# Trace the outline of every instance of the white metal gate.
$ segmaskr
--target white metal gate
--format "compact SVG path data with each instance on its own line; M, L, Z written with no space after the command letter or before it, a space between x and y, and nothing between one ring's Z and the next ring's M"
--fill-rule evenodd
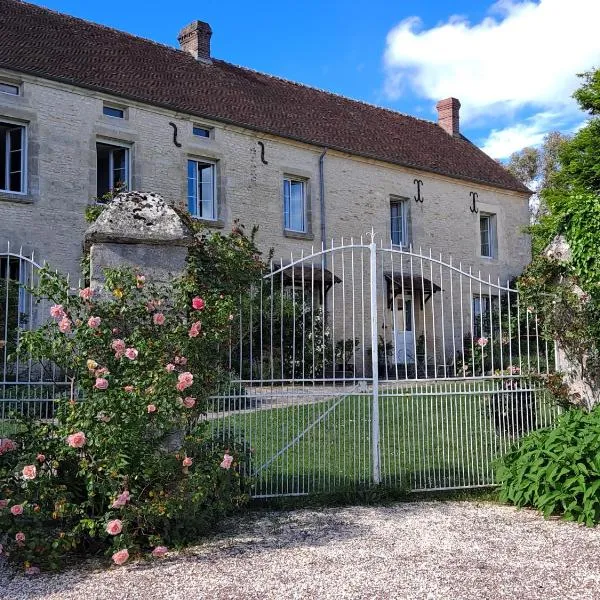
M62 374L51 361L33 361L30 357L16 354L16 349L23 331L30 330L40 325L43 319L47 318L49 307L47 302L37 302L29 291L37 286L39 265L34 255L24 252L22 248L13 248L8 242L5 247L0 249L0 437L11 432L13 427L11 415L17 413L40 418L52 418L54 411L54 399L68 391L69 385Z
M443 257L362 240L347 240L323 250L271 262L270 272L242 303L233 324L229 357L232 380L214 397L209 419L218 436L245 444L251 451L250 472L254 479L254 496L296 495L381 484L412 490L450 489L493 485L495 461L519 435L551 423L556 410L547 404L536 377L554 369L554 344L541 338L537 318L532 309L520 305L518 292L508 281Z
M451 489L494 484L493 460L525 432L551 424L556 410L546 402L535 376L554 370L554 345L541 337L535 313L520 305L518 292L508 282L449 259L363 240L347 240L319 251L272 262L262 281L240 299L239 311L232 321L228 363L231 379L211 398L207 419L215 436L224 443L243 444L250 452L249 468L255 497L317 493L380 484L411 490ZM36 304L27 289L36 286L39 266L33 256L7 247L0 254L0 437L10 431L12 411L51 419L54 398L69 393L69 385L51 361L34 361L13 355L22 330L36 327L48 315L48 303Z

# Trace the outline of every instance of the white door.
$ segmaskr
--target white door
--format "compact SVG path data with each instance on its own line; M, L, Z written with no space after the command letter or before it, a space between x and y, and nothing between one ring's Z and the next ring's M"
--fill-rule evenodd
M395 360L396 364L415 364L415 359L414 315L414 302L412 297L408 296L402 297L396 297L394 304L394 329L395 351Z

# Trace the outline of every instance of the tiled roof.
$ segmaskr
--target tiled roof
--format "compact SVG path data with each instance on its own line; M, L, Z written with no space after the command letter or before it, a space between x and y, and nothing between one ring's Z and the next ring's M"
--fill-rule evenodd
M211 64L197 61L188 53L122 32L16 0L0 0L0 67L92 89L154 105L166 107L197 116L235 124L255 130L387 162L526 193L528 189L496 162L463 137L451 137L436 124L247 69L214 59Z

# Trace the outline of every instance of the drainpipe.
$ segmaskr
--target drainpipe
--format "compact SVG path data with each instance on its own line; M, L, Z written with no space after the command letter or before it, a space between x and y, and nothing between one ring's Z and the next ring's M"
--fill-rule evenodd
M320 221L321 237L322 251L326 249L327 245L326 235L325 192L324 169L324 160L327 152L327 148L325 148L319 158L319 179L320 201ZM321 253L321 259L322 277L324 277L325 270L327 266L327 258L325 253ZM323 299L323 313L325 318L327 312L327 308L326 295L324 292ZM324 290L324 283L322 283L323 288Z

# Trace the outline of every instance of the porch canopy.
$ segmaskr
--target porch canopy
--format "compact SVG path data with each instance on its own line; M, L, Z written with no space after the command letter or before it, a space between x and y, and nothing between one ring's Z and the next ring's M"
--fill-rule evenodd
M272 270L275 278L279 278L285 286L295 286L307 288L313 288L320 291L324 290L325 296L333 284L341 283L342 279L335 275L329 270L324 268L320 265L309 263L290 265L283 263L273 263Z
M426 303L434 293L441 291L441 287L430 280L419 274L406 274L400 273L384 272L384 276L386 280L387 290L388 308L391 308L395 297L399 295L408 295L419 298L422 304Z

